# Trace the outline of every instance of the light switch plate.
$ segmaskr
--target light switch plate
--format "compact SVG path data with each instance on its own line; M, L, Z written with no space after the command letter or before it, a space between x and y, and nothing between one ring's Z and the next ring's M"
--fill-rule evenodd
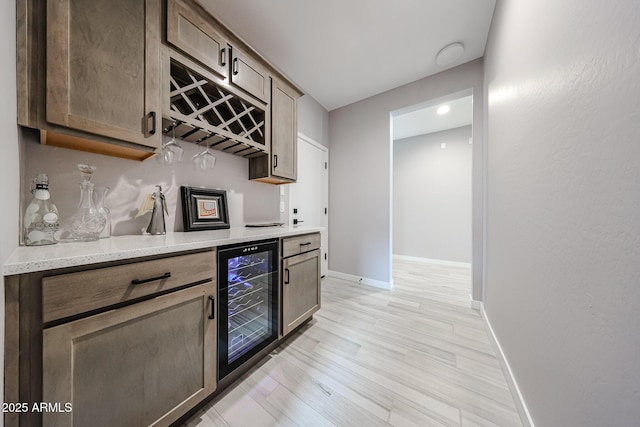
M280 196L284 196L285 194L285 190L284 186L280 186Z

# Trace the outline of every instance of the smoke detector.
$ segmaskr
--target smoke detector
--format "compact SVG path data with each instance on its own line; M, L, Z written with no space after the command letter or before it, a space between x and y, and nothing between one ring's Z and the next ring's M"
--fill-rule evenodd
M440 50L436 56L435 62L440 66L444 66L449 65L460 59L464 51L464 46L461 42L456 42L446 46Z

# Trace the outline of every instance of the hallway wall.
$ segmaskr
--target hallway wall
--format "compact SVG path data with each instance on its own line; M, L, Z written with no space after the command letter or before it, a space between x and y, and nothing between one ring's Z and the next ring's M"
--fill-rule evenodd
M471 262L471 245L472 145L468 144L472 133L471 125L393 141L393 254L412 257L467 263ZM442 143L446 144L445 149L441 148Z
M485 88L487 95L487 208L486 312L510 365L536 425L544 427L565 426L633 426L640 420L640 331L640 108L640 2L632 1L605 2L598 0L537 1L498 1L485 57Z

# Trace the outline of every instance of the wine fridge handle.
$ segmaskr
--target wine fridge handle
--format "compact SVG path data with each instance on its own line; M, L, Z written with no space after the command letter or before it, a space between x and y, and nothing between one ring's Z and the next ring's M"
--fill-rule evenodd
M284 284L289 284L290 282L290 272L288 268L286 269L285 270L285 279Z
M208 298L211 304L211 308L210 315L207 317L210 319L215 319L215 299L214 297L210 295Z

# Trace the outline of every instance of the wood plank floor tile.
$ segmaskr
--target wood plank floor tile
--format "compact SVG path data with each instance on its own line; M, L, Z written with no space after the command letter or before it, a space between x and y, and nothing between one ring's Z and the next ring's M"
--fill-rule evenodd
M323 278L322 307L313 320L296 332L263 363L242 377L232 390L220 396L184 424L189 427L337 426L415 426L516 427L521 426L511 395L478 311L472 309L469 298L471 274L469 267L394 260L394 289L390 291L373 288L334 278Z

